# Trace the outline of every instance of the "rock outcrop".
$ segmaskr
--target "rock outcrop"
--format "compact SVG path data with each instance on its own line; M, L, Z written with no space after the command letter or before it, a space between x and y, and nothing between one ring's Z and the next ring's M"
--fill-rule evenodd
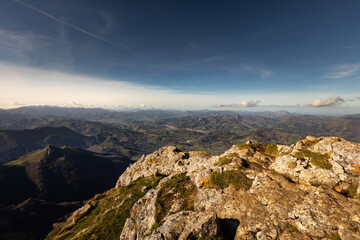
M332 137L316 138L311 136L290 146L268 145L252 141L245 144L235 145L220 156L211 156L205 152L193 152L185 153L173 146L165 147L141 159L129 167L120 177L115 188L90 200L86 205L86 214L75 214L64 223L58 225L47 239L113 239L129 240L196 239L340 239L346 240L360 239L360 192L359 188L360 144L349 142L343 139Z

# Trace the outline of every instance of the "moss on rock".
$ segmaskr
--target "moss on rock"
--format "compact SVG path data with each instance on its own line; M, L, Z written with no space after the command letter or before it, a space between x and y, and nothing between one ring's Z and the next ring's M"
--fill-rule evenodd
M210 176L209 180L205 185L205 187L212 188L217 188L222 189L226 188L230 186L230 184L234 186L237 190L242 189L246 189L246 190L250 189L251 186L253 181L251 179L247 178L245 174L240 170L232 170L230 171L226 171L221 173L219 172L212 172Z

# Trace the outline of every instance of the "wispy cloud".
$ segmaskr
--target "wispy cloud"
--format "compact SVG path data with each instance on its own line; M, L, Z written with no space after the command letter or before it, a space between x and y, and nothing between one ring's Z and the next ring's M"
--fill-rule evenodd
M112 15L105 12L100 12L99 14L102 19L103 19L104 23L104 26L98 31L102 34L106 34L110 32L116 24L116 20L115 19Z
M253 101L245 100L240 103L228 104L217 104L216 107L221 108L229 108L230 106L230 108L247 107L256 107L260 101Z
M352 50L360 47L357 45L343 45L341 46L337 46L333 48L338 49L345 49Z
M360 96L358 96L356 97L347 99L347 101L351 102L358 101L360 100Z
M250 66L247 65L242 67L243 70L246 71L252 72L259 75L263 78L267 78L273 75L272 71L262 68L251 66Z
M41 43L47 38L41 35L37 35L30 33L23 32L19 32L8 30L0 29L0 46L2 55L7 54L10 56L15 56L21 59L27 59L29 53L35 51L41 47Z
M360 64L343 64L345 65L340 65L335 67L333 71L325 75L325 78L338 79L344 78L348 77L353 76L359 73L360 69Z
M306 36L313 37L318 37L325 36L322 34L306 33L288 33L272 32L254 32L252 33L258 35L262 35L279 36L301 36L308 37Z
M220 69L228 72L234 74L240 75L245 73L257 75L264 79L268 78L274 75L274 74L271 70L260 67L249 65L242 65L238 66L232 66L220 67Z
M67 39L67 35L66 31L65 26L64 24L59 24L58 28L58 32L59 38L62 43L65 43Z
M184 108L185 105L190 105L194 108L200 108L208 105L211 98L213 106L222 99L229 97L220 94L216 95L207 93L187 93L173 90L168 88L132 83L128 81L120 80L116 81L88 76L24 67L0 63L0 96L5 98L1 100L0 107L10 107L9 101L14 98L19 102L29 105L51 105L64 106L64 104L70 106L93 106L97 107L105 105L111 108L118 105L143 107L147 108L150 106L160 108L165 104L174 108Z
M119 105L126 106L133 106L137 108L141 107L141 103L154 108L163 108L166 104L166 108L185 109L201 109L221 103L238 103L236 104L222 104L231 107L239 107L246 108L257 107L260 101L253 101L250 99L260 100L269 104L276 104L279 102L286 102L290 103L291 94L283 95L281 93L274 97L274 93L261 94L261 100L258 93L230 92L192 92L179 90L175 90L170 88L134 83L122 79L112 80L70 73L67 73L13 65L0 62L0 96L4 98L0 102L0 107L6 107L10 101L14 99L18 102L28 105L51 105L62 106L66 105L79 106L91 106L98 107L105 105L109 108L115 108Z
M326 99L317 99L311 102L309 102L305 104L306 106L317 107L332 107L341 105L345 101L339 96L333 96Z
M97 39L108 43L115 46L122 48L129 49L125 46L120 44L102 37L96 34L90 32L80 27L76 26L72 24L62 20L44 11L33 6L23 2L24 1L16 0L12 0L15 2L21 5L33 10L57 22L65 25L82 33Z

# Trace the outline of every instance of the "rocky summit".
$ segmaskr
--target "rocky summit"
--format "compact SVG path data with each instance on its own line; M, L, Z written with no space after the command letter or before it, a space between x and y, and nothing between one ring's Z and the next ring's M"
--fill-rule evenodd
M46 239L119 239L123 240L218 239L316 239L345 240L360 239L360 189L359 185L360 171L360 144L350 142L338 137L309 137L290 146L272 144L268 145L254 141L232 146L229 150L218 156L212 156L208 153L200 151L184 152L173 146L164 147L149 155L143 156L123 173L117 181L116 187L89 200L84 206L73 213L65 222L57 223Z

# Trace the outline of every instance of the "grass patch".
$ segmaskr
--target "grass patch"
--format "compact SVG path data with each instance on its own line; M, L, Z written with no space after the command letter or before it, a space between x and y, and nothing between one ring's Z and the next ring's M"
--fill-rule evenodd
M282 151L281 156L289 155L291 153L291 149L290 151L283 152Z
M209 152L205 151L191 151L190 153L189 151L189 156L192 157L201 157L210 158L212 156Z
M345 189L341 189L340 185L341 185L340 183L336 184L333 188L333 190L345 196L345 197L356 198L357 196L357 191L358 185L354 182L352 183L351 183L349 187Z
M285 229L287 229L291 232L298 232L299 230L293 225L289 223L285 226Z
M162 188L159 190L155 204L156 209L155 214L155 223L152 227L152 231L156 229L156 228L160 226L164 218L168 215L173 204L177 200L182 201L182 208L178 211L185 210L194 210L194 201L197 193L197 189L195 185L191 181L189 177L184 174L179 174L174 176L163 184Z
M238 144L235 146L239 149L237 150L249 149L253 149L254 151L258 151L264 153L266 150L266 145L262 143L254 143L248 144L244 143L242 144Z
M237 150L243 150L245 149L252 150L255 152L257 151L261 153L276 157L280 155L279 154L278 148L276 144L271 144L267 145L263 143L255 143L247 144L243 143L245 144L238 144L235 146L239 149Z
M293 154L295 158L300 159L298 160L304 159L305 156L304 156L303 152L297 151L299 152L296 152Z
M102 194L98 194L92 199L87 202L93 207L77 219L75 224L65 224L61 230L60 229L55 236L48 235L52 239L72 239L76 240L97 239L102 239L107 240L114 239L118 239L125 223L126 219L130 217L130 211L136 201L145 195L146 191L142 191L143 186L149 189L154 188L158 183L162 176L153 176L146 178L142 178L132 182L127 186L119 188L114 188ZM115 207L122 202L124 203L119 207ZM86 230L82 233L78 234L81 230Z
M287 166L289 166L287 167L293 169L297 167L297 163L293 161L289 161L291 162L288 162Z
M222 173L216 172L212 172L210 176L209 180L206 184L205 182L205 187L212 188L216 188L223 189L229 187L231 183L237 190L242 189L246 189L247 191L251 187L253 180L247 178L245 174L240 170L232 170L230 171L226 171Z
M44 159L46 158L47 148L43 148L45 149L38 150L27 154L23 156L22 156L16 160L11 161L5 164L6 165L10 166L13 165L23 165L26 163L39 162Z
M197 238L197 240L221 240L225 239L221 236L216 236L218 237L209 237Z
M313 141L308 140L302 141L304 142L304 146L305 148L309 148L321 141L320 139L317 139Z
M268 166L265 165L264 167L264 165L257 162L250 162L250 166L260 171L260 170L265 169L263 168Z
M347 195L349 197L356 197L357 193L357 190L358 186L354 183L350 185Z
M220 157L218 162L213 165L217 166L221 166L231 163L233 158L237 157L237 154L232 153L232 154L227 155Z
M332 164L327 160L331 157L327 154L323 154L315 152L305 149L301 150L303 151L299 151L294 153L294 157L295 157L300 160L305 158L306 157L310 158L310 162L314 165L320 168L324 169L328 169L328 170L332 169Z
M330 237L331 240L341 240L341 237L337 234L332 234Z
M327 169L329 170L332 169L332 164L327 160L331 157L327 154L324 154L313 152L309 150L304 149L303 152L305 156L310 158L310 162L314 165L320 168Z
M275 157L279 156L279 153L278 148L276 144L270 144L268 145L267 145L265 150L265 154L272 156L276 156Z

